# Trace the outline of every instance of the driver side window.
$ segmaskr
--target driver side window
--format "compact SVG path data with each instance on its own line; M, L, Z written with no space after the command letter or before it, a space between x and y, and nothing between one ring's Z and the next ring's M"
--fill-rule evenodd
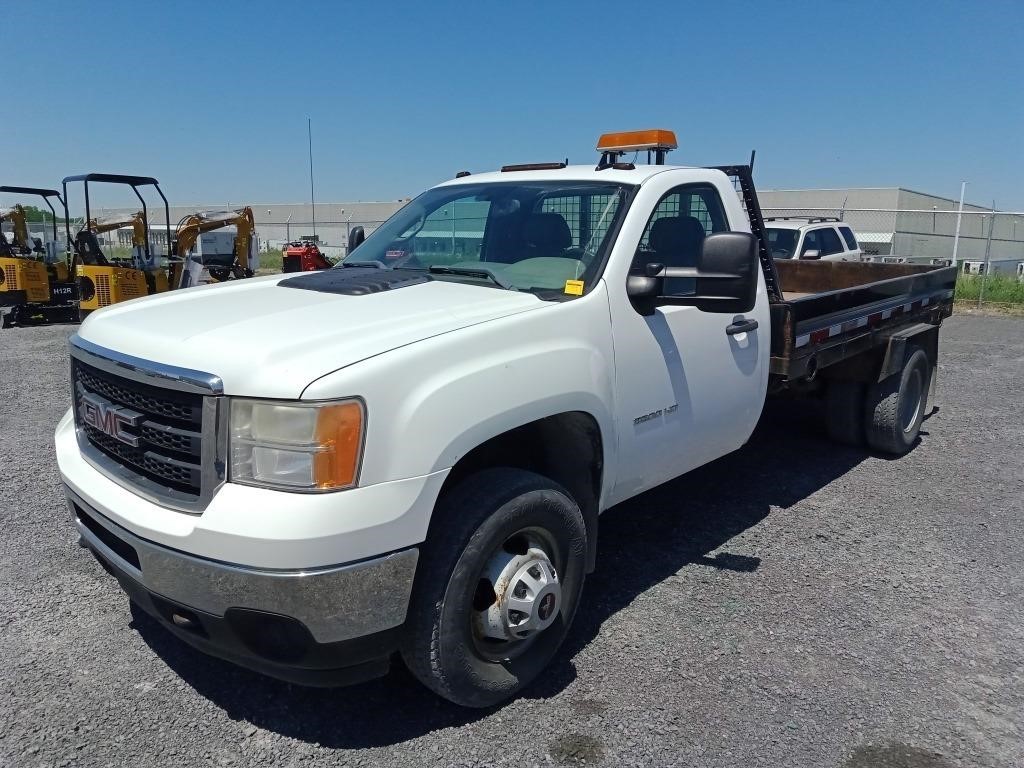
M659 263L667 267L695 267L705 238L709 234L728 230L727 220L717 190L707 183L681 186L669 191L656 206L646 226L631 267L631 274L643 274L648 263ZM692 295L695 290L695 278L666 278L665 283L665 295Z
M810 230L805 233L804 240L800 255L802 259L808 251L817 251L821 256L822 252L822 248L819 237L819 230Z

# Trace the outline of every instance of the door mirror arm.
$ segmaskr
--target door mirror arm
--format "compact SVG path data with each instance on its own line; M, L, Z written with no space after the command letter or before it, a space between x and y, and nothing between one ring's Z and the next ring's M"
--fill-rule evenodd
M644 266L644 275L628 275L627 280L627 296L631 303L638 313L644 316L653 315L656 307L661 301L664 288L664 277L661 273L665 270L664 265L659 263L649 263Z

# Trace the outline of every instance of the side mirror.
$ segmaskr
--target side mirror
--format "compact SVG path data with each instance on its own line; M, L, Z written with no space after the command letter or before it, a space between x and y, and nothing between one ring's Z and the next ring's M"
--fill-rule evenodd
M363 226L355 226L350 232L348 236L347 252L349 254L365 240L365 234Z
M806 250L801 254L800 259L803 260L816 260L820 259L820 250Z
M752 234L740 232L723 232L709 235L703 242L696 267L667 268L655 263L648 264L643 276L632 275L627 281L627 294L637 311L643 314L651 314L654 307L659 305L694 306L703 311L721 313L743 313L751 310L755 306L759 266L757 240ZM664 295L664 278L695 278L696 287L693 295Z

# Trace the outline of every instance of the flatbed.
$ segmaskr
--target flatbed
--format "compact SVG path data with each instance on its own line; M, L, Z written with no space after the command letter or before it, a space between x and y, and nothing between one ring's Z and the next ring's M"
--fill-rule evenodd
M771 374L783 381L806 378L851 357L888 344L890 340L915 329L919 332L936 328L952 313L953 296L957 274L956 268L895 264L784 260L776 264L783 298L771 303L772 330L771 351Z
M944 319L952 314L957 269L949 266L782 259L773 259L749 165L715 166L731 178L743 205L751 231L758 240L758 254L769 298L771 324L770 391L776 392L813 381L819 376L866 383L891 376L902 361L905 342L912 337L926 349L932 362L932 386L937 355L938 329Z

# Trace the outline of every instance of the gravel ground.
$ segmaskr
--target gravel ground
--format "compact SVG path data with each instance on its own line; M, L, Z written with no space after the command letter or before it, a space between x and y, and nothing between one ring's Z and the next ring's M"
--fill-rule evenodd
M11 330L0 333L0 509L5 529L0 545L0 765L590 765L891 767L1014 766L1024 765L1024 548L1019 531L1024 504L1024 319L958 315L943 328L938 405L919 447L897 462L824 443L814 420L790 407L772 407L750 445L739 452L608 512L602 521L600 557L568 646L548 675L519 700L490 713L459 710L425 693L400 667L383 680L335 692L294 688L205 657L171 637L130 605L115 583L73 539L54 466L50 433L68 401L63 327Z

